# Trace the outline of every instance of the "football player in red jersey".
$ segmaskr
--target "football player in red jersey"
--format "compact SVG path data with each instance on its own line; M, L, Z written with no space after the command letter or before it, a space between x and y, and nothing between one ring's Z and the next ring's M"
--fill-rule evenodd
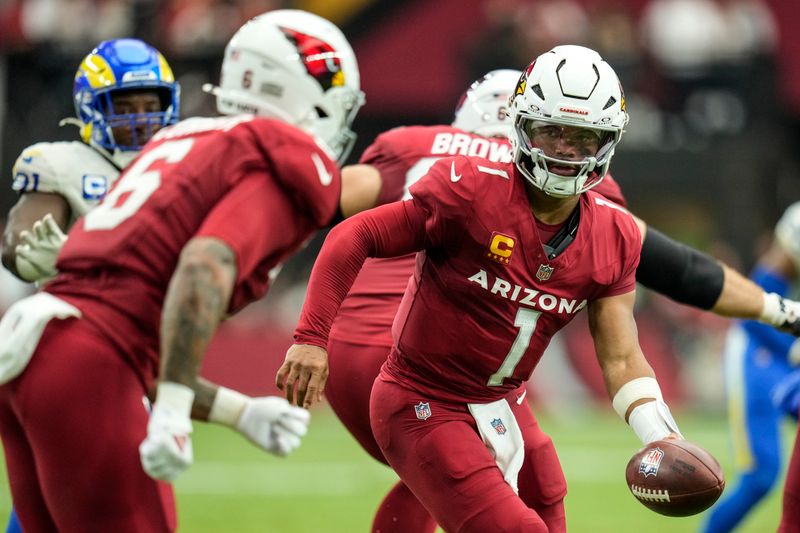
M13 305L0 324L5 349L0 354L0 425L13 497L25 531L171 531L176 526L171 487L148 476L168 481L175 477L192 462L190 411L194 400L207 411L194 414L237 429L256 444L279 455L292 451L305 431L309 414L278 397L254 399L197 380L197 371L206 348L220 320L267 292L274 269L318 228L329 224L338 212L341 181L335 158L345 154L353 138L349 126L363 100L355 57L340 30L326 20L302 11L271 11L243 25L226 47L221 86L215 89L218 109L228 117L190 119L159 131L100 204L76 224L57 261L58 274L39 294ZM160 379L150 420L141 396Z
M380 187L374 192L372 204L356 206L360 210L409 197L408 188L426 173L437 159L454 155L473 155L497 162L511 162L511 149L508 140L509 127L506 110L509 98L521 74L515 70L500 70L490 72L470 86L458 104L453 125L400 127L380 135L361 157L360 164L345 167L342 172L344 180L361 173L361 183L379 183ZM368 453L381 462L386 462L373 436L369 423L369 396L372 385L391 348L391 325L414 266L414 253L400 258L368 259L339 310L331 331L328 352L330 371L325 393L333 410ZM433 532L436 527L435 521L402 482L398 482L381 504L372 526L373 531L398 531ZM598 192L618 203L625 202L619 187L609 174L597 187ZM521 482L521 494L530 495L530 505L539 505L541 486L533 476ZM550 439L542 433L539 438L526 443L541 454L553 447ZM563 491L554 480L549 480L548 502L554 491L559 501ZM547 504L541 504L539 513L546 513ZM369 180L370 174L379 176L377 180Z
M514 394L532 371L552 335L584 307L588 307L598 358L615 408L644 442L679 434L638 345L632 312L636 268L641 250L641 235L632 216L622 207L589 190L603 179L627 118L620 86L612 69L596 53L581 47L558 47L531 64L519 82L512 104L514 164L499 164L480 158L459 157L440 160L410 191L412 199L383 206L346 222L330 234L315 267L301 321L276 381L299 406L319 400L328 373L326 347L332 321L366 257L390 257L422 250L394 324L394 346L372 390L370 418L379 450L442 527L449 531L564 531L563 476L555 453L537 456L535 468L544 488L549 480L554 512L544 515L528 507L518 496L523 482L516 477L525 460L526 444L541 435L529 409Z
M521 72L512 70L498 70L487 74L468 89L458 104L453 125L400 127L383 134L363 153L359 164L343 167L343 180L357 181L374 190L370 195L355 187L349 190L359 193L362 203L350 201L351 210L347 215L378 205L410 197L408 190L439 158L457 155L479 156L495 162L510 162L511 154L508 138L507 104ZM369 396L372 385L391 348L391 325L414 266L414 253L403 257L367 259L339 310L331 329L327 348L330 372L325 389L326 398L341 421L367 452L380 462L386 463L369 426ZM667 238L635 217L644 241L636 280L678 301L729 316L759 317L772 299L757 286L723 264ZM372 531L399 531L433 532L437 524L401 480L384 499L374 519ZM520 497L541 515L555 509L546 502L559 500L565 487L552 479L542 486L533 464L526 462L520 476ZM625 208L626 202L618 185L609 174L593 190ZM541 438L525 444L543 454L553 444L543 433ZM781 314L774 323L782 325L789 317Z

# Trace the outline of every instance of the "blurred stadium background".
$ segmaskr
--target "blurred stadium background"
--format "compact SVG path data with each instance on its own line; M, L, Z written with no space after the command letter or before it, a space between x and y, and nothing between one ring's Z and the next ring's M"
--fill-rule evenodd
M625 88L631 123L611 167L634 212L666 233L709 252L748 272L784 208L800 197L800 15L793 0L439 0L0 0L0 167L7 180L0 190L0 222L16 199L10 188L12 164L22 148L36 141L77 139L75 129L58 127L58 119L72 115L71 84L79 60L101 39L138 36L162 50L182 84L182 116L214 114L213 99L199 90L204 82L217 82L224 43L241 23L260 12L283 7L302 8L322 15L342 26L358 57L367 103L354 124L360 135L353 159L381 132L398 125L449 123L458 97L471 81L493 68L523 68L533 57L559 43L585 44L598 50L618 72ZM212 428L198 430L197 465L177 485L184 531L366 531L375 505L395 477L361 453L324 407L316 411L314 429L296 457L282 462L258 453L234 435ZM644 523L649 531L692 531L698 520L675 521L651 514L629 497L622 481L624 465L637 446L635 437L611 416L584 322L577 319L555 343L531 382L531 396L545 428L552 431L571 485L567 511L573 531L636 531ZM712 450L729 470L720 354L728 322L641 291L637 312L641 342L687 435ZM270 295L226 324L219 333L203 370L207 376L252 393L268 394L301 305L305 279L321 239L317 239L286 267ZM741 531L766 532L777 526L778 499L774 496ZM31 289L0 272L0 311ZM0 490L0 522L9 509L7 485Z

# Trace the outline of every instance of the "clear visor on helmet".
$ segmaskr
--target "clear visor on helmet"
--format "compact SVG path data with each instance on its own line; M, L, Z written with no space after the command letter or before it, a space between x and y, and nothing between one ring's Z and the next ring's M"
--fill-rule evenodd
M568 124L564 122L518 115L514 124L515 138L521 157L517 156L517 165L528 180L537 187L554 196L571 196L585 191L597 185L604 177L620 133L609 129Z
M572 154L576 157L596 157L604 139L608 136L608 132L592 128L572 126L547 122L538 120L522 120L521 127L529 147L543 149L547 155L553 156L559 153Z
M515 126L522 144L522 151L530 155L534 153L552 163L557 163L564 166L573 166L580 167L591 161L593 166L604 164L615 143L615 132L593 127L574 126L542 120L530 119L521 116Z

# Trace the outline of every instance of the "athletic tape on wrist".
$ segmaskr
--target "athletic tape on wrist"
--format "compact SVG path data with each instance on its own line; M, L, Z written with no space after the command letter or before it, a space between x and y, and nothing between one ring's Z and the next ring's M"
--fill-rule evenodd
M627 422L626 417L627 411L631 404L641 399L651 398L664 401L660 388L656 379L651 377L640 377L627 382L618 391L611 402L614 409L623 420Z
M209 413L209 422L235 427L238 422L245 407L250 398L247 396L236 391L223 387L219 387Z
M173 382L160 382L157 387L156 402L156 406L161 406L166 407L176 412L186 414L187 417L190 416L195 394L191 388L181 384Z
M668 406L661 400L655 400L640 405L633 409L629 417L629 424L642 443L646 445L650 443L664 438L673 433L681 435L676 423L669 410Z
M785 315L781 302L782 298L777 293L764 293L764 302L759 321L775 326L780 326L785 319Z

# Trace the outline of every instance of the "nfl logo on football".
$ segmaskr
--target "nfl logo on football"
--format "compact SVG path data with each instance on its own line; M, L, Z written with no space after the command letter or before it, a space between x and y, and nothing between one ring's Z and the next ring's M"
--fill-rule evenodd
M657 474L660 464L664 456L664 452L660 448L655 448L648 451L648 452L642 459L639 468L639 473L644 474L645 477L658 475Z
M421 420L427 420L431 415L431 411L430 406L428 402L420 402L419 404L414 406L416 417Z
M502 435L506 433L506 429L501 419L500 418L496 418L496 419L491 420L491 424L493 428L494 428L498 435Z

